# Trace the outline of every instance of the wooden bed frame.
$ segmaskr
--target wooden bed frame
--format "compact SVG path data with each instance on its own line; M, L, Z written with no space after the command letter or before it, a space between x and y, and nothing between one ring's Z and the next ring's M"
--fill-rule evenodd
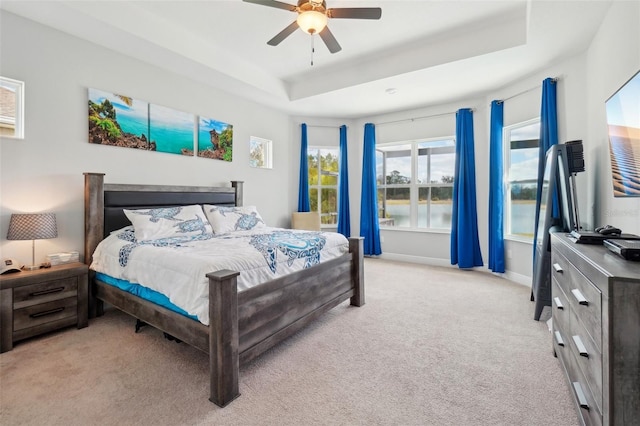
M105 302L143 321L184 342L209 354L210 372L210 401L222 408L239 396L239 365L249 361L290 336L322 314L348 299L351 305L362 306L364 302L363 238L349 238L349 253L312 267L239 292L236 279L240 272L225 270L208 273L210 326L201 323L135 296L95 279L95 274L90 270L89 309L90 318L102 315ZM232 181L232 187L207 187L105 184L102 173L85 173L85 263L90 265L95 248L106 235L129 224L121 209L194 204L242 205L242 182Z

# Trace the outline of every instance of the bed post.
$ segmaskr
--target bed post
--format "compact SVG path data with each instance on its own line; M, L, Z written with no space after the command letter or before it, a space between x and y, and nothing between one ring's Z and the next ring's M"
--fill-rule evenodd
M92 261L92 256L99 242L103 239L104 233L104 173L95 173L85 172L84 193L84 217L85 227L84 263L90 265ZM93 283L94 273L89 269L89 298L88 302L89 310L89 318L93 318L103 313L103 303L95 297L95 289Z
M364 237L349 237L349 252L352 253L352 265L351 278L354 285L354 294L350 299L350 304L359 307L365 304L364 285L364 271L363 248Z
M238 309L237 278L239 272L227 270L220 270L206 275L209 280L209 313L210 317L209 334L210 388L210 401L221 407L225 406L240 395L239 390L239 342Z
M244 181L231 181L231 184L233 188L235 188L236 192L235 199L235 205L239 207L244 205L243 204L243 185Z

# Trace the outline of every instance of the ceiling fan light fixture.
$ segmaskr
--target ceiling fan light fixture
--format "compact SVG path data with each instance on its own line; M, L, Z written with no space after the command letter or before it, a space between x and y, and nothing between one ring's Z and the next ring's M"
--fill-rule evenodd
M309 11L301 12L298 16L297 23L302 30L311 35L319 33L326 27L328 20L326 14L317 11L311 10Z

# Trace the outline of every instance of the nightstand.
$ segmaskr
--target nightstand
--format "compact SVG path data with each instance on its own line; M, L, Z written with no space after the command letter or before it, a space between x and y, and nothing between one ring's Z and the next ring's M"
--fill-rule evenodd
M88 323L88 266L81 263L70 263L32 271L21 271L0 276L0 353L12 350L14 342L72 325L77 325L78 329L86 327Z

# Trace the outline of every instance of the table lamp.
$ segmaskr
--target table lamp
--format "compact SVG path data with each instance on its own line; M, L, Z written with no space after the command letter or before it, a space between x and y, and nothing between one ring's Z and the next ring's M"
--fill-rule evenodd
M48 239L57 237L57 233L56 218L54 213L28 213L26 214L12 214L10 221L7 237L8 240L32 240L32 262L30 266L25 266L24 269L29 270L39 269L39 266L35 265L35 239Z

